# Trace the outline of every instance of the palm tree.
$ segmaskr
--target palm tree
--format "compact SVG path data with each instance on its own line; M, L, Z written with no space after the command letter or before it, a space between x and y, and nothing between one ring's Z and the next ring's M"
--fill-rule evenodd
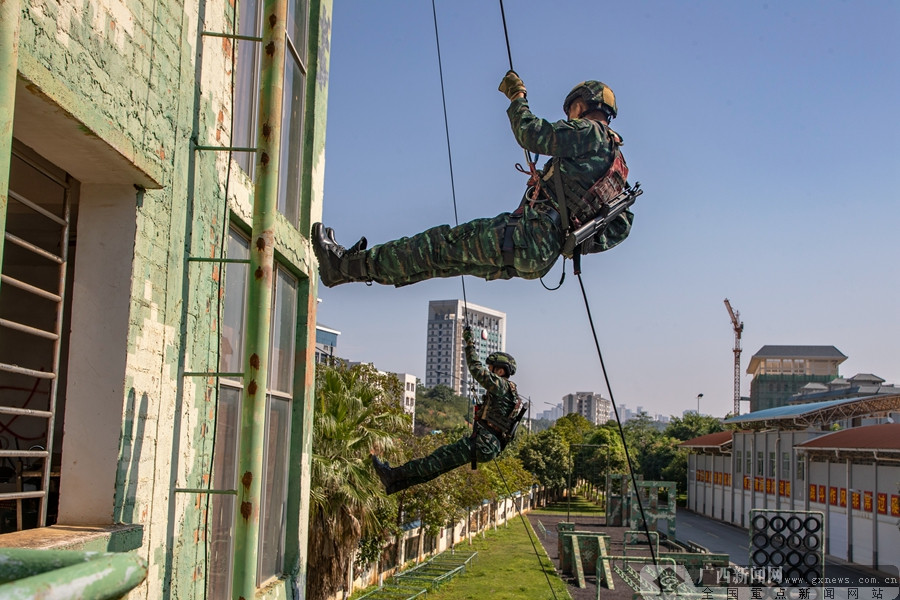
M317 375L315 405L313 452L311 467L311 501L309 539L309 552L306 597L312 600L322 600L332 595L343 587L360 540L364 535L383 529L377 514L387 500L380 482L369 465L368 456L374 451L392 449L394 435L410 426L409 418L402 411L396 399L396 377L379 375L373 368L364 365L351 368L320 365Z

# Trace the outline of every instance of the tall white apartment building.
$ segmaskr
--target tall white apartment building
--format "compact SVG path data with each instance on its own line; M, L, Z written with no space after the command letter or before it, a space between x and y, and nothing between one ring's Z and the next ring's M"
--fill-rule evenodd
M483 360L491 353L505 350L506 330L506 313L458 300L429 301L428 311L425 380L425 386L445 385L460 395L468 395L475 385L476 393L480 393L480 387L472 379L466 367L462 334L466 316L473 331L479 356Z
M563 409L563 413L567 415L573 413L580 414L592 423L596 425L605 424L610 418L612 410L610 400L592 392L578 392L563 396L562 401Z

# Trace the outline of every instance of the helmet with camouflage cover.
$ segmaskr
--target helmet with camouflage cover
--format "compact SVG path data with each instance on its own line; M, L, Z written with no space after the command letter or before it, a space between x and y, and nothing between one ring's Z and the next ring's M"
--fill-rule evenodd
M508 377L514 375L516 371L516 362L513 356L504 352L495 352L486 357L486 363L490 366L499 367L503 367L506 369Z
M600 109L607 113L610 119L617 116L617 109L615 96L612 90L602 82L594 80L588 80L582 82L577 85L570 91L565 100L563 106L564 112L568 115L569 109L571 105L576 99L581 98L587 105L589 110L595 110Z

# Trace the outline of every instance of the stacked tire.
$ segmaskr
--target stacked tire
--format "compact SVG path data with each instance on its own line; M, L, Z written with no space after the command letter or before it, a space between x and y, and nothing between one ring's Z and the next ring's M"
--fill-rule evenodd
M822 516L814 514L780 513L757 513L751 518L750 545L750 567L782 567L782 581L794 585L816 585L822 576L823 561Z

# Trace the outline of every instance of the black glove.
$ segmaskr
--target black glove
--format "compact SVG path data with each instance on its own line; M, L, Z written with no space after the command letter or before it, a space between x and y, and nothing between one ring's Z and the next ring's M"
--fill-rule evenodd
M498 89L507 96L509 100L513 100L518 93L526 94L526 88L523 82L515 71L510 70L505 75Z
M465 326L463 330L462 336L467 345L473 345L474 341L473 334L470 326Z

